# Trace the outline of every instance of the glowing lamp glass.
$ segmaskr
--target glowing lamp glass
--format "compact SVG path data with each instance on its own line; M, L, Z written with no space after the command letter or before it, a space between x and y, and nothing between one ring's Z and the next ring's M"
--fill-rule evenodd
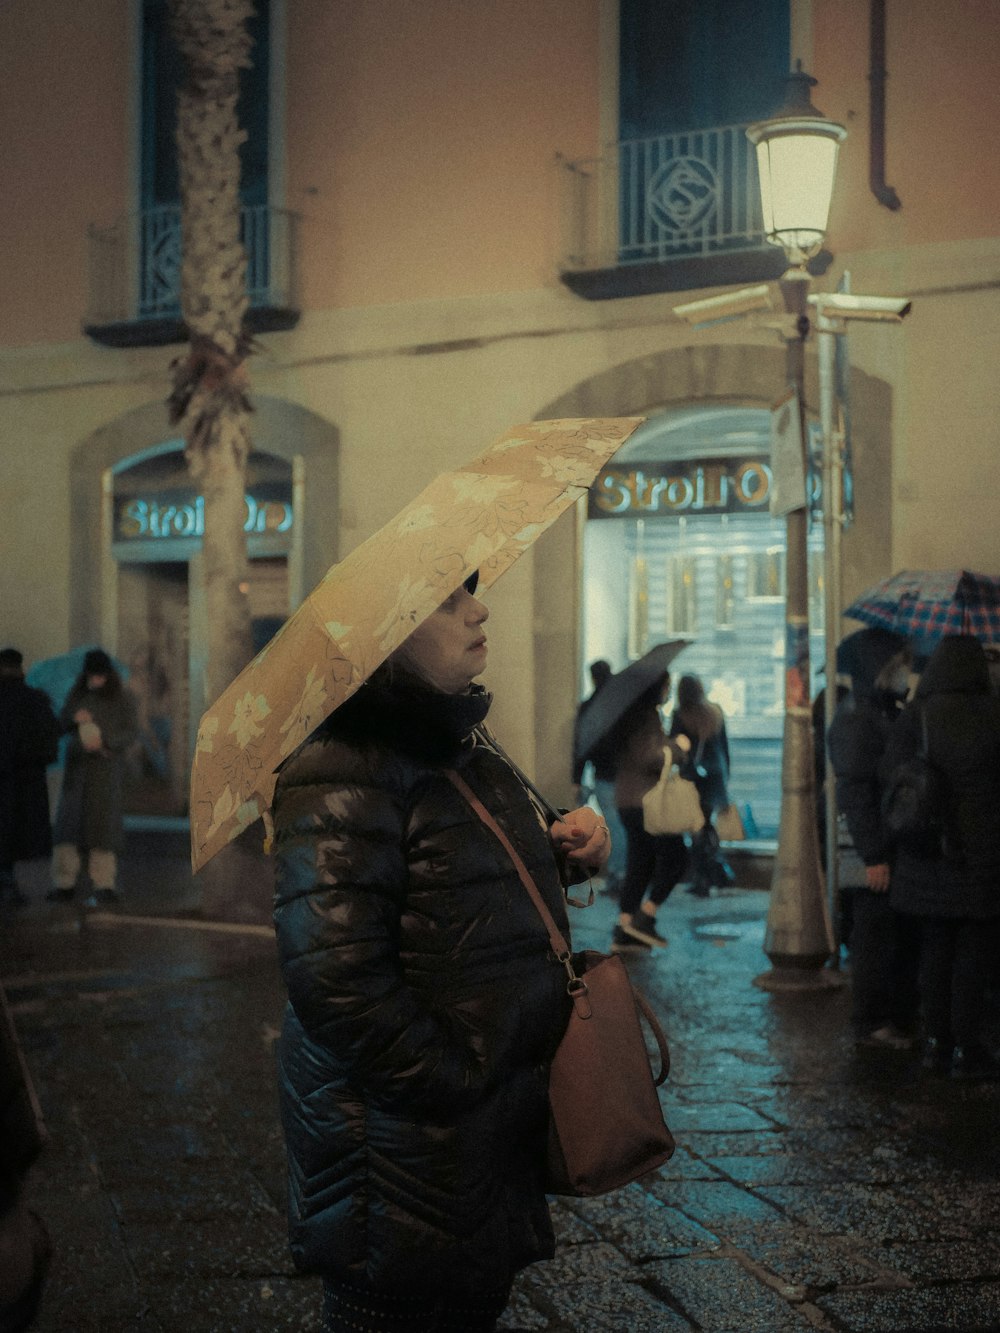
M809 256L818 252L826 232L835 178L839 145L847 133L843 126L821 119L804 118L800 121L784 120L755 126L748 132L756 148L764 228L769 241L783 246L790 255Z

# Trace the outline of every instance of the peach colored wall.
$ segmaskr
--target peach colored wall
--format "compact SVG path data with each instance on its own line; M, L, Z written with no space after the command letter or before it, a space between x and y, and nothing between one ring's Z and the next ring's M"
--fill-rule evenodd
M367 0L365 4L331 5L328 0L298 0L289 8L287 113L289 206L302 213L304 303L311 308L366 305L554 285L558 250L557 149L572 155L593 152L598 118L598 22L594 0L511 0L486 3L452 0Z
M287 7L287 205L302 214L301 262L303 308L319 310L555 287L562 218L555 153L587 157L599 148L599 0L422 0L365 0L365 4L335 4L328 0L289 0ZM21 345L75 338L86 304L86 228L113 222L129 206L132 57L128 0L31 0L31 4L5 5L0 18L0 168L5 185L0 202L1 344ZM876 203L868 188L868 0L815 0L812 6L817 106L850 127L831 219L830 246L841 253L994 235L1000 210L1000 173L993 169L990 127L1000 119L1000 84L993 67L1000 44L1000 2L964 0L958 10L934 0L887 0L887 176L904 201L895 214Z
M4 5L0 23L0 231L0 343L16 346L78 337L85 305L87 225L93 222L108 225L124 211L128 176L127 149L129 122L127 102L129 21L127 0L28 0Z
M830 222L830 245L836 250L883 249L995 235L1000 214L1000 173L996 165L995 127L1000 119L1000 80L997 76L997 58L1000 51L1000 4L995 0L963 0L955 6L934 0L888 0L886 32L886 178L903 202L896 212L879 205L869 188L869 0L815 0L813 7L815 50L815 103L824 114L848 126Z

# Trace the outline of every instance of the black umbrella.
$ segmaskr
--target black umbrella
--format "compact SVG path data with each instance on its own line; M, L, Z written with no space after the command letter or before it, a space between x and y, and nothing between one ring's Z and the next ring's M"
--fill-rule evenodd
M607 737L631 705L660 680L664 679L674 658L693 641L680 639L656 645L643 656L611 676L592 698L580 722L579 737L579 752L585 759Z

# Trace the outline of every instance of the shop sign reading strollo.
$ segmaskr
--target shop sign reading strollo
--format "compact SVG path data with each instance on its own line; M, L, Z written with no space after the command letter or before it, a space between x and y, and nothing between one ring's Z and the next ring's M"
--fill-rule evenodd
M201 538L204 534L204 499L202 495L167 497L162 495L156 498L120 497L115 504L115 540L129 542L184 538ZM246 516L244 528L249 537L274 533L285 534L292 528L293 510L290 499L255 496L248 493L245 497Z
M630 462L628 466L610 466L604 469L589 492L588 517L595 518L666 516L691 513L706 514L767 509L772 481L771 464L764 458L743 456L699 461L669 462Z

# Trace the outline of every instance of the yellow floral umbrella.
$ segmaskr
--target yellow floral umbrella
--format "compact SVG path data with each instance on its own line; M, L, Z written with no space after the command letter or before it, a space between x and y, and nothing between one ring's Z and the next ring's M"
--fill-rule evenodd
M329 714L348 699L397 646L478 568L480 588L489 588L569 505L584 495L605 463L641 423L643 418L543 420L514 427L468 464L438 477L392 520L333 567L282 628L205 713L199 727L191 784L192 866L196 870L270 808L278 767Z

